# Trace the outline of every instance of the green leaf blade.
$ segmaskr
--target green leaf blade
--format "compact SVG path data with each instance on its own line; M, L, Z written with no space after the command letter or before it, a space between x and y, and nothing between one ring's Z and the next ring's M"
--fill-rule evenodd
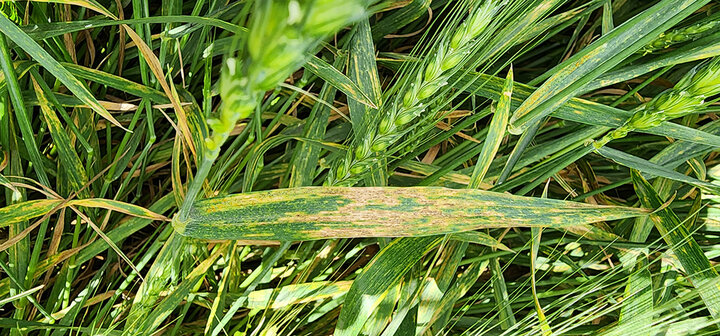
M428 252L440 244L443 238L436 236L399 239L392 242L376 255L374 259L354 282L346 296L343 308L338 319L335 335L340 336L354 336L359 334L363 326L375 309L385 297L390 289L400 281L405 273Z
M672 248L690 280L698 291L710 313L715 319L720 318L720 277L717 272L712 266L699 245L675 213L667 207L649 183L634 169L631 173L636 192L643 206L650 208L657 209L650 217L663 238Z

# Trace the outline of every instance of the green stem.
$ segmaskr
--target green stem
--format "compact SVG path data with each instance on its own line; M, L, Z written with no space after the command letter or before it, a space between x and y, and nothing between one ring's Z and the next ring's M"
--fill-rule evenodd
M661 76L673 67L671 66L667 66L659 71L655 74L633 89L622 96L617 100L609 105L612 107L617 107L621 103L628 99L630 97L635 94L648 85L653 81Z
M219 153L219 148L207 153L204 157L194 177L189 186L184 200L177 216L177 221L183 222L186 220L192 205L198 194L205 180L208 175L213 164Z

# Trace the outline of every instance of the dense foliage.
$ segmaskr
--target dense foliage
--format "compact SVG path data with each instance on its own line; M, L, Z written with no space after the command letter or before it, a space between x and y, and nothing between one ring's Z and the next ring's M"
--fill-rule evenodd
M707 0L197 0L41 0L1 3L0 38L0 331L12 335L577 335L720 335L720 296L717 169L720 134L717 103L720 87L720 2Z

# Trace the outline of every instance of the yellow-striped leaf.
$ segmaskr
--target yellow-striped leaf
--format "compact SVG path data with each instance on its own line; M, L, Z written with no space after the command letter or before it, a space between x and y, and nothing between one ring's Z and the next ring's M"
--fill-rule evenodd
M633 208L591 205L582 203L524 197L478 190L461 190L432 187L401 188L389 187L348 188L344 187L303 187L246 193L202 200L194 204L186 222L173 221L176 230L182 234L196 238L211 239L250 239L294 241L334 238L367 237L402 237L446 234L483 228L514 227L543 227L562 228L601 221L640 216L647 214L646 210Z

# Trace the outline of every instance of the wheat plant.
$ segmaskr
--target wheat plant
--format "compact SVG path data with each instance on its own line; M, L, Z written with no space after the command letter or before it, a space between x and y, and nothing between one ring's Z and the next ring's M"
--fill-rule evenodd
M0 335L105 335L382 335L638 335L720 335L719 215L720 122L717 118L720 83L719 2L708 0L372 0L130 0L0 1Z

